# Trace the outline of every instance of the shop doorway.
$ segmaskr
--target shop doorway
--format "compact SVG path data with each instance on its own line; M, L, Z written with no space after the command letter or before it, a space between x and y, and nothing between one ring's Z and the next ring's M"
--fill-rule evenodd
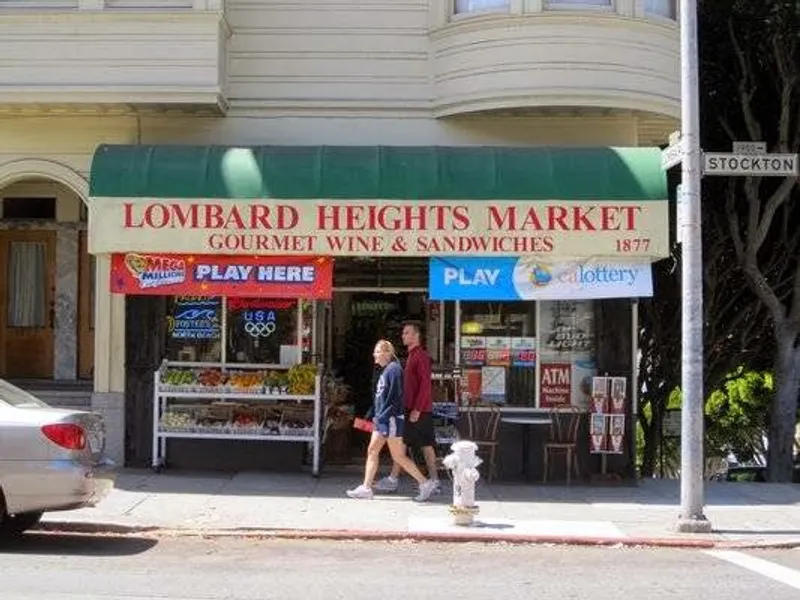
M53 378L54 331L55 258L56 231L0 230L0 334L0 375L7 378L28 379Z
M356 416L363 416L372 404L372 390L375 371L372 354L375 343L380 339L387 339L394 344L400 359L404 361L405 353L401 339L402 328L405 322L414 321L424 324L426 319L425 303L427 294L423 290L395 292L365 290L352 292L334 293L333 308L333 318L338 327L332 365L349 389Z

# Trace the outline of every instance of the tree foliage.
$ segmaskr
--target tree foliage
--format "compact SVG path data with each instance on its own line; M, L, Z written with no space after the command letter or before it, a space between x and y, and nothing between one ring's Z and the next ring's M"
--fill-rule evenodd
M706 404L707 428L706 433L707 447L714 449L719 457L723 458L733 453L740 462L759 462L765 454L764 437L768 428L768 408L774 392L774 378L771 372L745 371L742 367L719 389L711 393Z
M739 237L747 238L747 228L753 220L753 206L760 206L760 197L750 204L729 191L744 182L739 178L705 177L703 184L704 319L704 374L708 455L724 455L733 445L748 455L747 445L738 441L740 422L726 418L721 409L744 413L752 423L764 421L765 405L728 392L728 385L742 377L743 372L772 370L776 365L774 312L747 270L732 231L732 223L740 222ZM702 145L706 150L729 151L732 139L760 139L747 132L745 104L751 106L749 121L759 123L758 135L770 143L771 151L781 151L782 130L797 126L798 111L795 93L787 95L783 77L793 86L793 72L784 54L796 52L796 45L785 44L795 18L798 0L766 0L754 3L743 0L704 0L700 9L701 87L701 115ZM655 473L662 418L672 393L680 387L681 367L680 247L674 247L672 257L654 265L654 297L640 302L640 372L643 384L638 415L642 436L641 474L646 477ZM784 303L793 285L800 285L800 277L794 276L798 263L796 237L800 236L800 221L788 201L784 201L774 228L768 225L766 237L754 254L766 282L775 286ZM788 186L786 182L765 179L757 183L763 192ZM739 77L743 51L755 82ZM677 183L678 172L671 172L671 188ZM787 97L791 99L788 112L781 109ZM720 403L720 392L728 401Z
M732 140L766 141L770 152L797 153L800 149L800 56L800 3L796 0L704 0L700 9L701 55L701 91L703 119L703 145L706 150L728 150ZM724 220L732 246L731 265L758 300L771 326L772 342L769 354L777 378L769 413L769 476L771 481L791 481L794 435L800 377L800 208L797 177L773 178L705 178L703 187L724 206Z

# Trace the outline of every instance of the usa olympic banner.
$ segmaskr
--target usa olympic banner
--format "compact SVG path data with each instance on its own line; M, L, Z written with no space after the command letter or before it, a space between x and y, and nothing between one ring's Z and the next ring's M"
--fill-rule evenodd
M650 263L621 263L601 261L587 261L549 264L531 257L499 257L449 258L431 258L429 265L429 294L431 300L473 300L477 301L530 300L569 300L648 297L653 296L652 272Z
M333 271L333 259L326 257L277 257L136 253L112 254L110 292L131 295L156 295L253 297L279 299L330 299L332 295Z

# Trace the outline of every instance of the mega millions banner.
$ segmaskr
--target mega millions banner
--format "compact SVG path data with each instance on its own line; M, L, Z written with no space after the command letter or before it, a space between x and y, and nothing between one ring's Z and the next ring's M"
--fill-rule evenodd
M429 292L431 300L477 300L492 301L515 300L569 300L646 297L653 296L652 273L650 263L622 263L598 261L588 261L548 264L530 257L500 257L448 258L438 257L430 259L429 272Z
M112 254L110 284L112 293L135 295L213 296L308 299L328 299L332 296L333 260L326 257L275 257L138 253Z

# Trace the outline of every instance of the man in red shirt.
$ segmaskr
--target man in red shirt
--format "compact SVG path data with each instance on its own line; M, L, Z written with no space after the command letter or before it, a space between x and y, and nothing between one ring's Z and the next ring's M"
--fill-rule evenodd
M431 357L421 345L421 329L416 323L407 323L402 330L402 340L408 351L408 356L404 370L404 400L406 415L403 439L407 446L421 449L427 467L428 477L438 483L438 476L434 446L435 439L432 410L433 406L432 402ZM400 467L394 462L390 475L378 481L375 487L375 491L393 492L397 490L399 481Z

